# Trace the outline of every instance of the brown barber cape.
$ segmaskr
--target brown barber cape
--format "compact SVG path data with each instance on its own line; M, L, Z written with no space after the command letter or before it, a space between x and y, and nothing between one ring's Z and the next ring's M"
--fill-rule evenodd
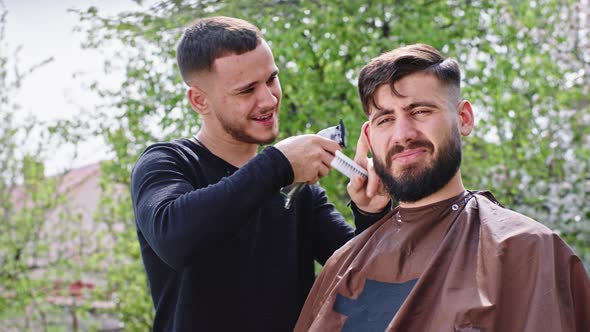
M535 331L590 331L590 281L581 261L559 237L540 223L502 207L488 192L466 192L461 195L429 206L412 209L399 208L346 244L331 257L313 286L294 331L353 331L357 332L370 331Z

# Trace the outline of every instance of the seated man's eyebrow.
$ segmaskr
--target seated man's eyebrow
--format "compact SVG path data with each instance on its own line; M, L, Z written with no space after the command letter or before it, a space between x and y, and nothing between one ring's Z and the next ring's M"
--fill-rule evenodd
M391 108L384 107L376 105L374 105L376 111L373 112L373 117L381 116L382 115L387 114L391 114L395 113L395 110Z
M369 123L374 123L375 120L382 116L395 113L395 110L393 109L388 108L379 106L378 105L374 105L375 110L371 112L369 119Z
M403 113L404 112L408 112L416 108L421 107L426 107L438 109L439 108L436 104L429 102L414 102L402 108ZM373 111L371 115L372 119L374 119L380 116L390 114L394 114L395 110L392 108L385 107L374 104L375 111Z
M439 108L436 104L429 102L413 102L415 103L410 103L410 104L402 108L403 111L406 112L418 107L422 107Z

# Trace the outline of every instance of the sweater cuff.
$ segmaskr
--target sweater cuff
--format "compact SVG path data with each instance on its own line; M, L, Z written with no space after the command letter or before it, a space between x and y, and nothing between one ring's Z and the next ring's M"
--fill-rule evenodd
M279 150L273 146L266 146L262 152L262 154L266 155L272 160L276 162L278 167L277 171L281 174L282 184L283 187L292 184L294 180L294 173L291 164L285 155Z
M391 209L392 205L392 201L390 200L386 206L384 207L382 211L373 213L364 211L361 209L351 200L349 203L349 205L352 211L355 215L359 215L373 219L373 218L377 218L379 219L387 214Z
M393 204L391 200L381 212L375 213L370 213L365 211L361 211L352 200L349 204L353 213L355 226L356 226L355 233L357 235L359 234L387 215L390 211Z

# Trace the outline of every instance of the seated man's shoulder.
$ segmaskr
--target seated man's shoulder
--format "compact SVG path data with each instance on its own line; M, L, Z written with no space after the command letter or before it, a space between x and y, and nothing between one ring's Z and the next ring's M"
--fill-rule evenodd
M388 221L391 220L393 213L389 213L368 228L348 241L334 253L330 259L330 261L338 261L343 260L348 261L350 257L362 256L360 257L370 256L374 253L377 247L382 247L381 243L391 241L395 238L394 236L395 230L388 226Z
M497 242L516 241L531 241L547 240L552 241L559 236L542 223L516 211L503 206L491 195L476 195L479 218L483 233L494 238Z

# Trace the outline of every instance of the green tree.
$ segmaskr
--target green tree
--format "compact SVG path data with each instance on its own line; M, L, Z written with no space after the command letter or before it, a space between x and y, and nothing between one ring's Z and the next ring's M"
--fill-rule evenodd
M105 137L116 157L104 168L109 181L128 185L132 165L145 147L153 142L191 136L198 130L199 119L184 100L185 87L175 67L175 44L184 26L198 17L220 15L242 17L261 27L275 54L284 94L280 115L281 133L279 138L302 133L314 133L343 119L350 133L349 142L356 142L359 127L365 120L356 92L356 81L360 68L373 57L400 45L421 42L431 44L461 62L464 68L463 95L475 104L477 121L476 132L465 141L463 173L467 187L490 189L504 205L531 216L558 231L590 267L590 207L586 206L590 193L590 120L588 113L589 73L588 44L580 41L581 22L576 1L544 0L529 2L507 0L385 1L286 1L276 0L254 1L162 1L143 11L125 13L115 17L104 16L94 7L77 12L87 37L86 48L102 48L107 45L116 45L118 51L108 56L104 69L123 68L127 77L120 88L113 90L103 88L98 81L92 86L106 101L104 111L87 116L97 125L94 132ZM333 172L321 182L339 209L350 217L346 204L346 178ZM130 303L124 310L127 319L147 316L146 306L136 307ZM113 210L131 226L132 218L129 203L119 201L120 207ZM121 290L120 298L140 298L141 289ZM130 260L138 258L137 247L116 243L129 250ZM111 272L123 278L129 272L123 264ZM130 227L126 241L136 241ZM136 279L140 286L147 292L145 280ZM355 147L352 143L345 153L352 155ZM135 265L133 271L141 273Z
M52 278L58 276L68 264L59 252L51 252L50 247L53 242L62 242L70 236L67 231L49 236L43 228L46 213L61 203L62 196L57 193L57 179L45 179L43 164L40 159L43 147L39 144L25 151L22 147L31 145L33 133L42 135L47 134L39 131L38 122L30 119L17 121L15 115L19 108L12 98L20 87L23 79L37 67L47 63L49 59L22 72L16 64L18 50L11 56L5 53L4 29L7 12L0 1L0 144L1 148L0 153L0 325L9 330L47 329L52 323L53 316L58 315L60 310L47 304L44 297L53 289Z

